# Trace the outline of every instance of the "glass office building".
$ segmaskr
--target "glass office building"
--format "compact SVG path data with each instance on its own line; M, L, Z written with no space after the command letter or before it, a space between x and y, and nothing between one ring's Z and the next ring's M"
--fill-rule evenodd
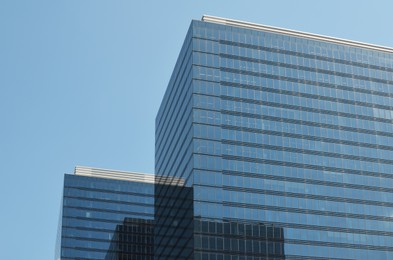
M64 183L64 191L61 209L55 259L60 260L90 259L99 260L144 260L153 259L154 223L154 175L107 170L83 167L76 167L74 175L65 174Z
M156 119L156 179L173 180L155 187L156 220L155 259L263 260L269 259L393 259L393 49L379 46L204 15L202 21L192 21Z

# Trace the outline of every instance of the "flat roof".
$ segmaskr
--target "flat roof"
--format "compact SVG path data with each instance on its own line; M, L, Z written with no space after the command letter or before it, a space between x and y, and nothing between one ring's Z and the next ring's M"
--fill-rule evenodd
M107 169L95 168L83 166L76 166L74 172L75 175L91 177L103 178L137 182L150 183L154 183L155 181L155 175L153 174L130 172L114 170Z
M270 32L305 38L314 40L318 40L337 44L341 44L356 47L364 48L372 50L381 51L391 53L393 53L393 48L372 44L355 41L326 36L287 29L259 24L243 21L219 17L207 15L202 15L202 21L220 24L238 27Z

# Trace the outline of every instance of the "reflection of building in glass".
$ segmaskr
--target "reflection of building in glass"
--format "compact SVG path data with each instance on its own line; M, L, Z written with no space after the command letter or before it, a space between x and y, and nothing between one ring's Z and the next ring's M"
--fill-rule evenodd
M153 254L154 222L153 220L144 219L126 218L122 224L117 226L115 231L107 254L104 260L126 260L141 259L146 260L153 259Z
M152 259L152 229L154 214L154 176L152 175L89 168L77 167L74 175L65 175L63 201L59 229L59 238L57 244L57 254L56 259L88 259L103 260L107 255L112 256L108 250L111 244L115 248L116 241L120 242L117 248L125 250L125 254L116 254L120 257L131 251L137 252L138 259ZM113 258L111 259L137 259L136 258ZM137 226L136 233L132 233Z
M279 228L274 226L267 226L261 223L255 222L240 222L227 220L221 221L217 221L201 220L196 218L194 223L195 229L195 258L208 259L209 253L220 254L224 259L231 256L240 257L249 256L270 259L284 259L284 237L283 228Z
M191 189L194 225L188 227L192 230L195 250L191 252L188 247L178 249L170 238L157 241L161 260L175 256L171 248L176 248L177 259L265 259L263 251L275 258L298 259L393 259L393 228L391 224L393 208L393 123L393 49L227 19L205 16L202 21L192 21L156 119L156 177L173 177L184 179L184 190ZM259 242L254 246L254 236L215 234L217 228L229 222L245 229L257 224L277 231L281 236L259 237L255 240L266 241L266 247ZM203 223L216 223L212 233L201 233L196 224L197 219ZM173 188L168 185L156 191L155 198L166 196ZM181 191L171 197L172 205L184 198ZM167 225L181 216L176 209L168 218ZM175 238L186 235L186 241L191 241L189 230L182 233L178 228ZM157 226L158 232L164 237L163 227ZM188 200L185 207L190 207Z

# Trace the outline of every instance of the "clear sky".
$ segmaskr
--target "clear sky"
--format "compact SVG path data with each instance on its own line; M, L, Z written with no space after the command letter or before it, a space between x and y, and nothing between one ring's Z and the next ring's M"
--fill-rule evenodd
M72 173L75 165L79 165L150 173L154 173L154 119L191 19L200 19L203 14L208 14L377 44L393 47L393 1L346 1L342 0L316 1L284 1L176 0L158 1L141 0L0 0L0 260L34 260L53 259L64 173Z

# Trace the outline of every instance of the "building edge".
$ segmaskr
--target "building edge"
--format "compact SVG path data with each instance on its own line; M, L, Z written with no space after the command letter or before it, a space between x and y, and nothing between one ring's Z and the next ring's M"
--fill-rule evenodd
M340 44L349 46L354 47L364 48L377 51L381 51L389 53L393 53L393 48L379 45L350 40L311 33L294 30L277 27L260 24L244 21L226 18L219 17L208 15L203 15L201 19L202 21L220 24L237 27L257 30L269 32L282 34L296 37L300 37L312 40L316 40L323 41L336 44Z

